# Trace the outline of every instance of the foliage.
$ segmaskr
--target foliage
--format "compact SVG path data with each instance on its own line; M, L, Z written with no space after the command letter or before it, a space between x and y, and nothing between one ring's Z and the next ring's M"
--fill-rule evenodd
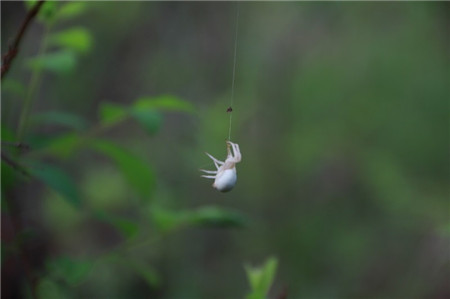
M53 53L46 54L36 58L30 59L29 64L30 68L36 71L42 70L46 70L51 71L57 73L67 73L71 71L75 68L76 64L76 59L75 55L72 51L67 50L61 51Z
M124 217L92 203L92 199L84 198L85 192L79 188L66 162L73 160L82 153L91 152L111 160L127 184L143 206L154 200L154 194L156 187L156 174L149 162L118 142L100 136L110 129L124 124L126 120L133 120L150 136L154 136L162 126L163 112L177 112L193 114L196 110L190 102L171 95L141 97L128 106L104 101L100 103L98 124L93 126L82 116L69 111L50 110L30 115L25 114L25 122L31 123L25 139L32 147L25 152L11 150L6 151L23 165L30 176L54 191L59 195L53 198L48 209L48 221L69 222L73 225L79 225L84 221L92 221L97 220L110 226L124 237L122 246L128 246L133 239L138 244L147 241L141 237L141 231L146 231L147 222L142 220L149 216L135 217ZM45 2L37 18L46 28L47 32L42 41L42 49L38 56L27 59L25 63L36 78L40 78L42 72L52 72L58 75L67 75L75 71L81 62L82 56L90 53L94 40L90 29L78 26L70 27L51 32L57 26L65 21L81 17L89 10L88 2L71 2L67 3ZM73 258L68 256L50 257L45 266L45 272L39 279L36 294L43 298L58 298L65 295L69 289L74 288L87 278L93 267L93 257L86 259ZM170 227L202 226L240 227L245 219L240 214L215 207L206 207L180 212L169 212L150 206L150 210L155 226L163 233ZM127 259L123 264L131 269L152 287L159 287L160 277L157 271L152 265ZM1 91L32 101L36 94L37 89L35 85L27 90L23 83L8 78ZM17 183L28 184L24 179L14 175L15 169L2 162L2 172L3 176L2 193L7 195ZM125 254L118 247L103 256L99 260L110 257L122 263ZM2 139L20 143L21 136L17 136L2 125ZM43 136L37 132L44 127L57 128L60 133ZM54 203L53 199L67 201L69 206ZM25 1L28 9L35 5L35 1ZM66 230L70 227L61 223L62 231Z
M30 169L31 174L46 184L51 188L58 192L62 195L71 203L75 206L80 207L81 203L76 187L73 182L73 181L64 171L57 167L49 165L42 164L40 165L33 165Z
M76 52L85 53L89 51L91 47L92 41L91 35L87 29L79 27L75 28L72 28L53 34L49 37L49 44L53 45L67 48Z
M266 298L274 279L278 263L277 259L273 257L267 259L263 265L259 267L253 267L249 265L246 265L245 268L249 282L251 287L251 292L245 297L248 299L262 299Z
M225 227L223 228L242 227L245 223L245 219L241 214L234 211L222 209L218 207L210 206L206 206L196 210L186 211L172 211L156 207L152 209L152 218L155 225L162 231L168 231L188 225L191 225L203 227Z

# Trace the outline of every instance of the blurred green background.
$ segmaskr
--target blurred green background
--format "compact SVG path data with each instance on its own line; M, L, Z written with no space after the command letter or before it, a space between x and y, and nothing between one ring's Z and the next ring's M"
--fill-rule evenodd
M8 298L243 298L251 291L244 265L261 265L270 255L277 258L278 266L268 297L277 298L371 298L448 298L450 294L449 120L450 78L450 7L446 2L381 3L240 2L235 91L231 139L240 145L244 160L237 165L238 181L235 189L222 195L211 187L212 181L200 178L198 169L214 167L204 151L224 160L229 121L226 110L230 103L236 9L234 2L47 2L25 36L18 55L4 81L1 90L2 142L23 142L31 147L27 151L2 144L2 153L19 163L29 175L23 175L2 160L2 296ZM1 2L1 51L5 54L28 10L24 2ZM20 130L19 120L27 102L31 110Z

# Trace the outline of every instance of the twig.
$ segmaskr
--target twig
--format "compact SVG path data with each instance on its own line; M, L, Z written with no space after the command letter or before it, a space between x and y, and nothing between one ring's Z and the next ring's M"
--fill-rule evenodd
M25 32L32 20L37 14L45 1L41 0L36 3L36 4L28 13L19 30L12 44L9 48L9 50L3 57L2 65L1 70L1 79L3 79L10 67L13 60L18 52L20 43Z
M28 150L30 149L30 146L26 144L19 142L15 142L1 141L1 145L4 146L8 146L15 147L19 149Z
M25 168L13 160L5 154L2 151L1 155L1 159L6 163L12 167L14 169L27 177L31 176L30 175Z

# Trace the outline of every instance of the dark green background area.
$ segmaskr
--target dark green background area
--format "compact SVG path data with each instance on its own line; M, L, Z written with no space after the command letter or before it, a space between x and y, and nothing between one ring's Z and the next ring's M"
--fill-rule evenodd
M250 288L243 265L260 264L270 256L278 257L278 269L269 296L274 299L286 289L289 298L444 298L450 295L450 232L449 181L450 19L448 2L373 3L241 2L231 140L241 145L242 162L237 165L238 179L235 189L225 195L213 189L209 180L200 178L199 168L214 168L205 151L220 159L225 159L229 120L226 110L230 104L236 4L223 2L89 2L78 16L53 24L52 34L71 28L84 28L91 40L68 38L76 55L66 53L50 63L29 61L37 54L45 30L42 22L37 19L26 34L17 57L1 88L2 140L13 140L33 67L45 64L40 87L34 95L30 124L23 141L32 145L31 151L16 157L40 179L24 179L2 163L2 291L8 284L26 298L30 296L24 273L11 270L22 265L15 245L21 237L32 266L39 275L37 292L45 298L243 298ZM22 2L2 2L2 55L27 12ZM128 120L99 132L100 140L74 147L77 137L118 116L123 108L134 121ZM149 114L138 109L138 100L160 101ZM20 218L23 232L10 233L10 222ZM48 47L48 53L60 53L61 39ZM55 116L54 111L70 112L75 118ZM6 198L16 203L18 212L4 202Z

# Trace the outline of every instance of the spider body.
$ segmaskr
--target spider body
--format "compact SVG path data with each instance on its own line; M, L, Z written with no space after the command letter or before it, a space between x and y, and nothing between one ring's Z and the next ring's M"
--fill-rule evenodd
M218 170L213 171L200 169L207 174L213 174L211 175L202 175L202 177L214 179L213 187L219 191L224 192L230 191L235 185L237 180L237 176L235 164L239 163L241 160L241 155L239 145L231 142L232 141L227 141L227 150L228 154L226 160L223 162L214 158L211 154L206 153L213 161L217 169ZM232 148L232 151L229 149Z
M213 183L213 187L222 192L226 192L231 190L234 186L236 183L237 179L236 168L232 168L234 169L227 169L216 175L215 182Z

